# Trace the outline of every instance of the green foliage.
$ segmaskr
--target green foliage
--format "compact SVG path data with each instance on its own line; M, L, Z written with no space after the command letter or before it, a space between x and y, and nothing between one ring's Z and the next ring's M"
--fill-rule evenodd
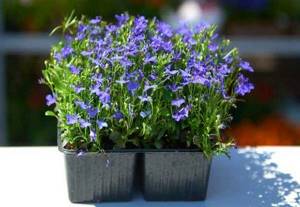
M239 59L237 50L230 47L229 41L224 40L219 43L216 39L215 31L216 27L201 24L194 28L184 25L174 30L168 25L155 19L149 21L143 17L130 17L126 14L117 16L117 24L109 24L98 18L90 20L84 17L79 20L75 18L66 18L65 22L60 27L65 35L65 39L52 47L50 58L45 63L45 68L43 72L43 83L47 84L54 94L47 96L48 105L55 103L54 112L46 112L46 115L55 116L58 120L58 124L65 147L72 150L99 151L103 149L138 148L198 148L208 156L225 153L233 144L232 140L222 139L221 130L228 126L231 120L230 110L234 107L238 95L244 95L252 90L253 86L241 72L253 70L248 63Z

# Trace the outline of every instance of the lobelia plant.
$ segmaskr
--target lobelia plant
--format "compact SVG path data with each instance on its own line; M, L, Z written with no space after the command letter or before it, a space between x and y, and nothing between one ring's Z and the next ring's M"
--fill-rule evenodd
M184 24L174 29L169 25L156 19L149 20L142 16L132 17L125 13L116 16L116 24L104 22L100 16L90 20L84 17L80 19L69 17L59 28L64 32L64 40L53 46L49 60L45 62L42 83L47 84L53 93L46 96L47 105L55 104L54 110L45 113L57 117L60 135L66 149L73 150L80 152L128 148L167 148L171 149L188 148L198 148L207 156L222 153L226 153L233 144L232 139L223 139L221 133L223 129L227 127L232 118L230 112L234 108L239 96L243 96L251 91L255 87L243 73L254 71L248 62L242 60L238 55L237 48L231 48L228 40L218 41L215 26L200 24L194 27Z

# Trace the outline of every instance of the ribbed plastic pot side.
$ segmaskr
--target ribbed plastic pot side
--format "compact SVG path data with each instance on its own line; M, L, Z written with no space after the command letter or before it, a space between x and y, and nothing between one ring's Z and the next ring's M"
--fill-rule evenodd
M181 200L186 201L190 201L205 200L207 191L211 163L211 159L207 159L204 154L198 151L182 151L153 151L144 153L144 176L143 191L145 200L154 201L177 201Z
M74 203L92 203L108 201L129 201L132 199L136 162L136 152L133 150L110 150L103 153L93 152L86 152L79 156L76 152L67 150L63 148L59 129L57 130L57 140L58 150L64 154L69 200Z
M107 201L130 201L132 197L133 189L134 172L136 157L136 153L132 152L108 152L104 154L102 153L86 153L80 156L74 153L64 151L69 198L72 203L93 203Z

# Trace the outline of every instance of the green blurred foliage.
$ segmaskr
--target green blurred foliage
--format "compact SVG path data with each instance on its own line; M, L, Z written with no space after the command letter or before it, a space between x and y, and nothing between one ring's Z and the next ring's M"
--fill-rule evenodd
M273 21L278 19L284 17L292 21L300 21L300 0L254 0L250 1L240 0L221 0L223 6L230 22L231 20L246 21L252 20L259 21Z
M6 58L6 77L7 83L6 88L7 116L7 129L9 145L55 145L56 141L56 119L43 116L46 109L45 102L45 95L49 92L46 88L38 83L38 80L41 76L41 69L43 65L43 61L44 57L30 56L8 55Z
M270 14L271 12L272 16L277 17L281 15L287 15L289 18L294 19L300 20L300 1L298 0L271 0L270 3Z
M160 16L161 8L168 6L169 7L175 7L181 0L100 0L27 0L4 0L4 12L6 29L10 31L18 31L22 30L31 31L44 31L49 32L55 26L61 23L63 17L69 15L73 9L78 16L83 14L89 17L101 16L106 20L112 20L115 14L122 13L126 11L133 15L140 14L149 17Z

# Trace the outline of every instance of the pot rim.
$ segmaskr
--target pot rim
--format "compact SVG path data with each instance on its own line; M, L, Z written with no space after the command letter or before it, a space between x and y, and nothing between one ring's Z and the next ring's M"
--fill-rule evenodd
M135 149L118 149L112 150L114 149L100 151L98 152L90 152L88 151L83 154L99 154L121 153L164 153L168 152L172 153L191 152L199 153L203 154L203 152L198 149L181 148L177 148L171 149L172 148L162 149L144 149L139 148ZM62 148L59 144L58 147L59 151L65 154L75 154L78 152L75 150L70 150Z
M194 148L167 148L163 149L151 148L138 148L134 149L111 149L107 150L103 149L103 151L95 152L90 152L88 151L83 154L100 154L105 153L103 154L112 153L153 153L176 152L197 152L203 154L203 153L200 149ZM62 147L62 142L58 135L57 140L57 142L58 150L63 153L66 154L75 154L79 151L75 150L69 150Z

